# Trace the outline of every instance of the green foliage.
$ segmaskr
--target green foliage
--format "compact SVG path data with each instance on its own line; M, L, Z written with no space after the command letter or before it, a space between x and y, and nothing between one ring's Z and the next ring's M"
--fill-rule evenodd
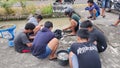
M25 8L26 6L26 0L15 0L13 1L20 2L22 8Z
M23 13L32 14L30 13L34 14L36 10L36 6L34 4L26 6Z
M13 12L10 7L13 5L14 1L12 0L6 1L4 0L0 2L0 6L6 10L6 14L10 14L13 13Z
M8 15L14 13L14 10L13 12L11 8L14 3L19 2L20 2L22 8L25 8L26 7L25 2L27 0L3 0L1 1L0 2L0 6L6 10L6 15Z
M52 6L53 5L48 5L50 6L46 6L42 8L41 7L41 12L42 14L46 14L51 15L53 13Z

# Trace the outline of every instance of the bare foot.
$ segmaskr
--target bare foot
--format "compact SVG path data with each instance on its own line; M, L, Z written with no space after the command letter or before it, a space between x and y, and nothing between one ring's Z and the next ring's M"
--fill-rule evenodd
M100 15L104 18L107 16L104 15Z
M54 56L49 56L49 60L52 60L57 58L57 57L54 53Z

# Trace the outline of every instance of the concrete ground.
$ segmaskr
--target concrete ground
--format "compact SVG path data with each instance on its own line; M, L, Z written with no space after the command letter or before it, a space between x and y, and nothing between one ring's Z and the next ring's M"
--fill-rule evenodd
M106 17L104 18L103 19L100 15L96 20L92 21L94 20L91 20L97 28L99 28L105 35L108 41L108 47L106 51L100 54L100 56L102 64L102 68L120 68L120 59L119 61L120 57L120 53L119 55L120 49L120 34L117 33L120 32L120 26L116 27L110 26L112 24L116 21L118 20L118 14L112 13L107 13L106 11ZM79 4L74 7L75 11L81 15L82 17L81 21L86 20L87 18L88 15L89 17L89 13L83 9L87 6L86 4L82 5Z
M100 54L100 56L102 64L102 68L120 68L120 53L119 55L120 49L120 34L116 33L120 31L120 26L116 27L108 26L117 20L118 16L118 14L110 13L106 13L106 18L99 17L96 19L98 20L92 21L99 29L103 31L108 40L108 47L106 51ZM0 67L3 68L69 68L69 65L65 66L60 66L57 61L49 61L48 58L44 59L45 60L38 59L30 54L31 53L24 54L23 52L23 54L15 52L13 47L9 47L7 43L7 40L3 39L0 39ZM77 4L82 2L82 0L80 1L81 0L76 0L77 5L76 3L74 6L75 11L79 13L82 17L81 21L87 19L86 17L88 16L88 12L84 10L85 6L86 6L85 2L87 1L85 0L84 1L82 4ZM63 37L60 41L60 42L58 50L63 49L67 49L67 47L69 47L72 43L76 41L76 37L74 36L67 36ZM21 28L23 28L22 24L20 25L18 24L17 26L19 27L17 31ZM58 26L55 26L55 28L59 28L59 24ZM60 29L65 28L64 27L64 26L61 28L60 26ZM69 24L64 25L67 26ZM67 20L66 22L68 22ZM24 22L23 24L25 24Z

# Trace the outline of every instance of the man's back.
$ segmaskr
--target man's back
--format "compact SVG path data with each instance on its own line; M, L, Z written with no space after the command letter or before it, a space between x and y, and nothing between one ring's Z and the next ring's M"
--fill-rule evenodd
M79 23L80 17L76 14L74 12L71 18L73 19L78 23Z
M84 43L74 43L71 47L71 51L77 56L79 65L79 68L101 68L101 64L100 59L98 54L97 49L95 45L91 43L86 43L88 42Z
M100 9L98 5L94 2L94 6L97 11L100 12Z
M27 47L26 44L27 43L29 43L30 42L27 36L24 32L19 32L15 37L14 43L15 45L15 50L19 52L21 52L21 50L25 49Z
M37 19L35 17L31 17L28 21L28 23L33 23L36 27L38 24Z
M47 28L43 28L42 30L37 33L35 38L33 42L32 50L32 54L35 56L36 56L45 52L46 47L50 40L54 38L54 34Z

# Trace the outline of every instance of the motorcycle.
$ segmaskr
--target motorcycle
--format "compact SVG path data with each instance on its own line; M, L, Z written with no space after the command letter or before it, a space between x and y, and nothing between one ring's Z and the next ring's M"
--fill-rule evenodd
M110 0L110 9L109 7L107 11L111 12L109 11L113 10L120 11L120 0ZM99 7L102 7L102 0L97 0L97 3Z

